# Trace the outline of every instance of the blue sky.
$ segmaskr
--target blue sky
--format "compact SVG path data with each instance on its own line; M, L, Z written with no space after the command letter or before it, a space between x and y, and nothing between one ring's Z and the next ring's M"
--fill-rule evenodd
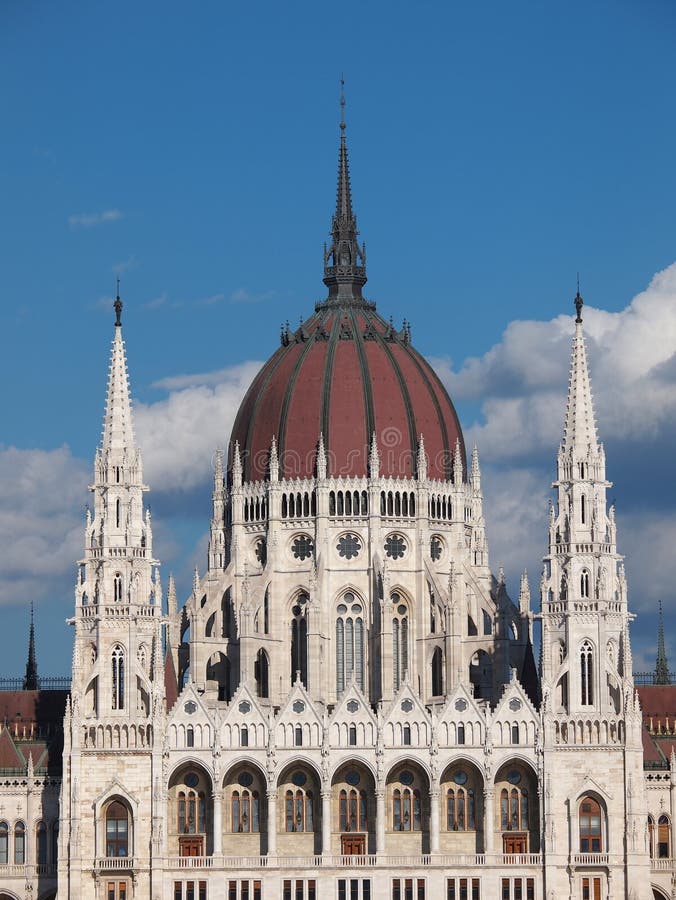
M226 444L233 413L257 365L277 346L279 322L308 314L322 294L321 253L335 199L339 73L346 75L348 133L355 203L368 252L368 293L383 314L411 320L415 346L435 360L459 409L468 441L477 440L482 454L492 564L504 563L513 594L526 564L535 598L545 538L546 499L562 422L570 331L576 271L581 273L599 422L618 505L621 549L628 553L631 604L641 613L634 631L638 668L654 659L656 599L674 608L667 566L676 536L672 463L676 414L676 236L675 8L668 0L550 3L313 3L5 2L0 6L0 197L0 256L4 297L0 453L0 593L5 631L3 673L22 672L28 600L37 604L39 665L44 674L68 672L72 636L62 622L71 611L87 481L102 419L115 276L122 277L125 332L154 517L157 551L187 597L194 562L204 568L204 534L209 518L209 462L213 446Z

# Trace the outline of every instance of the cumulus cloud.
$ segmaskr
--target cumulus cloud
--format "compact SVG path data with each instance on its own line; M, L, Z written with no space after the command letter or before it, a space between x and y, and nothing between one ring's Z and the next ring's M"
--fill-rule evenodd
M67 446L52 450L22 449L6 447L0 449L0 541L3 551L0 573L0 605L12 603L28 598L60 593L57 585L63 586L73 575L75 561L81 556L84 528L84 505L86 501L87 465L73 457Z
M210 476L214 449L226 446L238 407L248 387L261 364L257 362L248 362L212 373L176 376L157 382L155 386L168 391L168 396L153 403L135 405L135 423L139 442L143 449L145 475L154 490L187 491L198 485Z
M111 209L98 212L73 214L68 217L68 224L72 229L83 228L88 229L103 224L117 221L123 218L123 213L118 209Z

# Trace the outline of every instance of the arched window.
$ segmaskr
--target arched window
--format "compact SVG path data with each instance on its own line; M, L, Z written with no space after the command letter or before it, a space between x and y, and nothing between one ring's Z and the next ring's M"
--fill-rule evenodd
M475 794L472 788L454 785L447 790L447 831L453 831L475 830Z
M432 696L441 696L443 693L443 656L441 648L437 647L434 651L432 658L431 668Z
M593 683L593 649L590 642L586 639L581 646L580 651L581 700L581 705L593 705L594 700Z
M258 697L267 698L269 695L269 663L268 656L265 650L259 649L255 662L254 671L257 693Z
M9 831L7 822L3 821L0 824L0 864L4 865L8 863L8 833Z
M584 569L581 574L580 582L581 598L589 598L590 594L590 578L588 570Z
M345 593L337 607L336 630L336 689L338 694L342 693L353 676L358 686L363 690L364 686L364 631L363 604L352 592Z
M294 790L288 789L285 795L285 832L310 832L314 831L313 796L313 791L298 787Z
M585 524L586 520L586 498L584 494L580 497L580 518L581 524Z
M579 810L579 827L580 853L603 853L602 822L601 807L597 801L588 796L581 799Z
M295 683L296 673L300 673L300 679L307 688L307 608L308 596L304 593L299 593L292 608L292 620L291 627L292 631L291 650L291 684Z
M116 499L116 527L119 528L121 523L121 503L120 499Z
M114 577L114 601L119 603L122 599L122 577L120 573L116 573Z
M114 646L112 653L112 706L113 710L119 710L124 709L124 696L125 682L124 659L124 649L118 644Z
M231 799L231 820L233 833L258 833L260 829L260 797L258 791L244 788L233 791Z
M25 826L23 822L19 822L15 824L14 835L14 863L22 866L25 862Z
M368 804L366 791L350 788L349 790L341 789L339 796L339 829L343 832L366 832L368 827Z
M392 818L394 831L421 831L422 814L421 793L418 788L406 786L396 786L392 793Z
M408 628L409 624L408 607L401 595L395 592L390 596L394 608L393 625L393 682L394 690L397 691L403 682L408 669Z
M648 846L650 858L654 858L655 852L655 822L653 816L649 814L647 823L648 827Z
M660 858L671 858L670 821L668 816L663 814L658 818L657 841L657 856Z
M188 725L186 729L186 747L191 748L195 746L194 729L193 725Z
M47 828L45 822L39 822L36 829L36 860L38 865L46 865L48 862Z
M177 796L178 830L179 834L204 834L206 830L206 811L205 794L201 791L197 792L193 789L180 790Z
M355 724L350 724L348 731L348 746L357 746L357 729Z
M529 827L529 791L525 788L514 786L501 789L500 800L501 831L527 831Z
M106 856L110 858L115 857L127 857L129 853L129 820L128 811L125 805L119 801L114 801L107 807L105 820L106 824Z

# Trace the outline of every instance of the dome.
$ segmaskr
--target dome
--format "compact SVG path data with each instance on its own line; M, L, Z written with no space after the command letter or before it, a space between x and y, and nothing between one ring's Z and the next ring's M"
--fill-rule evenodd
M314 477L319 436L323 435L329 476L366 477L372 434L376 436L382 476L411 477L416 474L416 457L420 435L424 437L428 478L449 479L453 454L458 440L464 465L465 455L461 429L453 404L433 368L411 345L408 325L399 333L378 314L372 305L364 301L350 304L324 304L294 332L282 331L282 344L256 376L238 412L232 434L232 444L239 442L244 480L253 481L267 478L270 448L273 437L277 440L281 478Z
M281 478L314 477L319 439L323 436L329 477L362 477L368 474L370 445L374 434L380 457L380 476L414 477L420 435L424 438L428 478L448 480L457 445L465 468L465 449L461 430L454 406L434 370L410 344L410 326L397 333L361 294L366 280L365 246L359 244L356 217L353 213L344 118L341 123L336 212L333 216L330 247L324 253L324 280L329 296L295 332L283 328L280 347L256 376L237 414L231 439L231 461L235 442L240 446L243 479L252 482L268 477L269 454L273 438L277 441Z

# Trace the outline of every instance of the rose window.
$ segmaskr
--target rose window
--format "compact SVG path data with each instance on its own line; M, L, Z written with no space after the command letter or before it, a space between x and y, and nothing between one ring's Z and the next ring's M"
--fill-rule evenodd
M396 534L388 536L384 544L384 548L388 557L395 560L404 556L406 549L406 543L403 537Z
M292 551L295 558L301 560L301 561L312 556L314 549L313 539L306 535L300 535L293 540L292 547Z
M361 549L361 541L359 537L353 534L347 534L340 537L337 546L338 551L340 556L349 560L354 557L358 556Z

